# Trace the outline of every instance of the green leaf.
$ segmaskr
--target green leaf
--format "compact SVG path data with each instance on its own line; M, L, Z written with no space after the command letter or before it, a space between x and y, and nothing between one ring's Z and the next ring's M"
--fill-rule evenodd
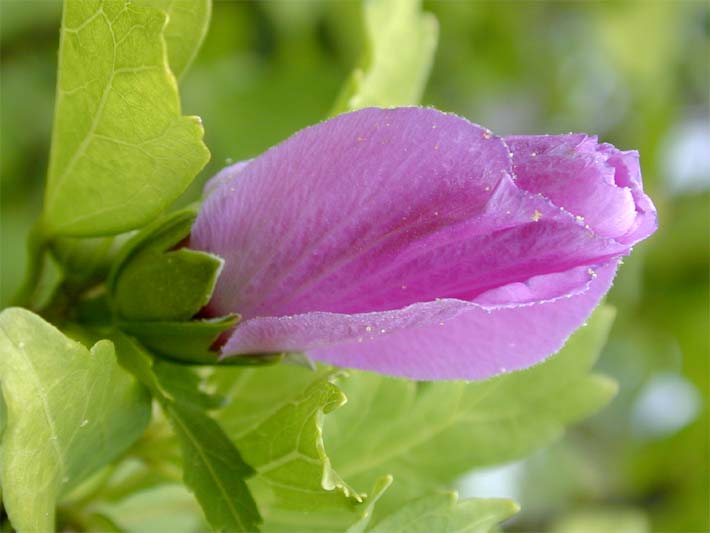
M207 33L211 14L211 0L133 0L137 4L159 9L168 15L168 22L164 34L168 52L170 68L179 80L193 61Z
M425 492L450 487L456 478L474 468L506 462L521 457L559 437L566 426L596 411L608 402L615 392L615 384L606 378L588 373L605 341L614 313L610 307L600 307L589 320L589 325L578 330L559 353L537 366L484 381L419 383L355 371L342 386L350 402L326 419L325 438L331 459L342 476L357 486L365 486L381 475L392 474L395 481L378 508L393 508Z
M195 399L200 394L196 391L186 394L185 388L194 378L187 368L173 367L170 372L154 371L152 359L132 339L117 333L116 342L121 363L149 388L167 416L178 438L183 455L183 475L185 483L195 495L211 526L217 531L255 531L260 521L260 516L244 479L254 472L242 459L240 453L218 424L201 409Z
M242 460L240 454L216 422L192 405L180 402L166 402L163 406L166 414L169 418L180 442L183 455L184 475L184 482L194 493L212 527L219 531L255 531L260 520L259 513L249 491L244 482L244 478L254 473Z
M80 236L101 236L115 234L141 226L156 216L183 192L197 173L207 162L209 154L202 141L203 130L199 118L182 116L176 82L168 66L164 33L167 18L164 13L128 2L77 0L67 0L64 4L54 125L44 209L44 228L51 235Z
M330 372L315 379L307 387L297 394L290 394L291 384L283 382L284 390L279 398L277 389L275 403L262 409L259 416L251 418L252 424L232 424L230 434L248 463L256 470L257 475L249 481L264 517L263 532L321 532L343 531L357 523L366 524L372 513L372 505L392 481L387 477L373 480L373 496L370 502L363 503L365 496L354 491L332 468L322 440L323 417L347 401L341 391L332 383L335 375ZM232 400L236 409L247 396L243 388ZM250 413L249 405L241 405L241 411ZM220 420L230 420L221 411ZM284 376L283 372L271 372L275 376ZM252 375L262 371L245 371Z
M6 425L7 419L7 408L4 401L2 393L2 386L0 382L0 443Z
M7 412L7 424L3 435L0 459L4 504L14 527L21 531L54 531L54 510L57 498L104 465L116 458L142 434L150 418L150 400L144 389L117 365L112 342L101 340L89 351L81 343L70 340L54 327L30 312L19 308L10 308L0 313L0 375Z
M347 529L345 533L364 533L369 525L373 515L375 505L388 488L389 488L393 481L391 476L385 476L378 479L373 487L366 500L363 507L360 511L361 518Z
M265 368L257 368L221 367L215 368L209 379L210 384L220 394L228 399L229 403L215 415L230 436L239 434L245 428L254 427L284 405L297 400L312 384L321 380L330 374L330 370L322 370L315 372L302 367L280 364Z
M364 0L364 11L366 46L360 65L355 69L337 100L331 115L371 106L384 107L414 105L419 103L432 65L438 37L438 23L433 15L421 12L421 2L417 0Z
M369 530L368 533L393 533L397 532L418 533L489 533L494 526L518 512L519 506L510 500L500 499L468 499L460 501L455 493L440 493L423 497L409 503L386 517Z
M253 427L242 428L241 432L232 435L250 465L256 469L261 480L272 487L277 503L294 510L305 509L312 506L311 496L303 489L322 491L326 506L332 499L337 506L343 501L357 503L361 501L360 495L343 481L331 468L320 437L323 416L347 402L345 396L332 382L332 377L328 376L311 385L297 398L287 403ZM278 440L273 437L279 435Z

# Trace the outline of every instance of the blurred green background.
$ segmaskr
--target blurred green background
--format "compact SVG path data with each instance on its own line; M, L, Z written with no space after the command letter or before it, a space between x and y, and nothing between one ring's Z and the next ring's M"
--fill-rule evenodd
M569 432L563 440L519 463L472 475L460 481L462 496L510 496L522 503L523 511L504 527L510 531L605 532L707 532L710 528L710 460L708 416L710 295L708 291L710 178L710 6L702 1L497 2L469 1L424 2L440 23L440 46L423 104L458 113L501 134L585 131L623 149L639 149L646 187L658 206L661 229L627 260L608 299L619 308L618 318L599 367L620 382L620 394L606 410ZM184 111L202 116L212 160L186 198L198 197L203 181L228 162L252 157L297 130L324 118L361 51L360 6L356 0L265 1L215 1L211 29L200 55L182 84ZM1 256L0 297L4 306L19 283L25 263L24 239L40 209L51 127L61 4L54 0L2 0L1 7Z

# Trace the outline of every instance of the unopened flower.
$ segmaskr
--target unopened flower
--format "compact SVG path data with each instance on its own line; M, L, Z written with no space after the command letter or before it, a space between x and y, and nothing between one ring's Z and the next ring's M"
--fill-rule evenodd
M457 116L423 108L371 109L345 114L303 130L249 162L228 167L217 176L193 228L190 247L223 256L225 265L207 312L215 316L236 311L244 317L223 346L223 356L279 351L302 351L314 359L343 366L420 379L479 379L532 365L560 349L569 335L585 321L612 283L620 257L656 229L656 210L642 189L637 152L623 152L585 135L518 136L502 138Z

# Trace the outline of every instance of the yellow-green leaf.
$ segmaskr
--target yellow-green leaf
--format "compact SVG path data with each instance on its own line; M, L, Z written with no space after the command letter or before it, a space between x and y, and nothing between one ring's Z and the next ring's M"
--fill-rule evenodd
M182 115L175 76L170 71L165 41L166 14L158 10L126 2L107 0L66 0L61 31L55 119L43 218L45 231L51 235L96 236L115 234L141 226L152 219L182 193L210 157L202 140L203 130L199 118Z
M0 379L6 410L6 424L0 449L0 473L3 491L3 502L14 528L19 531L54 532L54 510L58 497L104 465L117 457L143 433L150 416L150 399L144 388L117 364L112 342L101 340L89 351L81 343L71 340L37 315L21 308L10 308L0 313Z

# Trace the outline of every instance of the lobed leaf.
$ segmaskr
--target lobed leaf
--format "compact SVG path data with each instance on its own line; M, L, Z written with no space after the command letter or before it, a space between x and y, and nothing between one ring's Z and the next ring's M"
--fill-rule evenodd
M337 414L344 397L332 381L339 375L322 368L315 372L282 364L272 368L252 369L218 368L209 381L221 394L231 398L231 403L215 414L258 474L248 482L255 494L264 518L263 532L346 531L350 533L361 533L365 531L408 531L407 527L398 527L409 518L423 525L421 531L485 531L517 510L516 504L506 500L468 500L457 505L455 497L450 494L429 496L414 502L402 501L403 514L392 512L369 529L376 506L381 517L380 503L388 498L386 491L392 482L392 477L387 475L374 477L372 494L365 499L351 488L333 467L321 434L322 423ZM380 396L365 399L372 402L362 421L381 428L380 424L396 424L399 417L406 419L413 416L404 409L386 409L390 405L400 407L403 389L382 387ZM349 433L349 440L367 440L371 435L361 427ZM357 378L358 372L343 378L343 382ZM418 483L417 477L399 481ZM403 379L396 382L411 383Z
M256 370L217 369L215 375L229 376L233 384L223 377L216 380L218 392L230 396L231 404L217 414L249 464L256 470L256 475L249 483L257 498L264 519L263 532L321 532L344 531L350 527L357 528L351 531L362 531L372 514L372 506L392 481L387 476L374 480L371 496L367 500L346 483L331 466L322 438L323 417L345 403L345 397L333 381L337 375L330 371L314 372L286 365Z
M150 399L145 390L117 364L112 342L101 340L89 351L81 343L70 340L54 327L29 311L18 308L9 308L0 313L0 377L6 412L6 424L0 451L0 474L2 481L4 504L14 528L20 531L54 531L54 512L57 499L88 476L123 453L143 432L150 418Z
M331 371L324 368L314 372L302 367L281 364L270 367L256 369L252 368L224 367L216 368L209 378L210 385L230 402L215 415L230 436L238 435L246 428L253 428L286 404L297 400L312 385L330 375Z
M334 410L345 402L344 394L326 377L310 386L301 396L287 403L255 427L243 428L241 433L231 435L247 461L256 471L258 476L253 483L269 489L271 501L261 506L268 526L269 521L292 525L293 516L307 512L319 514L309 518L313 532L323 525L317 523L318 519L328 515L328 527L332 527L330 513L355 512L356 506L363 498L343 480L331 467L320 437L320 429L324 414ZM285 522L278 512L291 517Z
M209 154L202 141L203 130L199 118L182 116L176 82L168 64L164 38L167 16L160 11L133 3L107 0L66 0L64 8L60 45L55 119L43 218L45 231L51 235L78 236L101 236L115 234L141 226L156 216L183 192L197 173L207 162Z
M385 476L378 479L372 489L364 503L364 507L360 510L360 519L349 527L347 529L344 533L364 533L367 529L371 522L375 506L381 497L390 486L392 483L392 476Z

